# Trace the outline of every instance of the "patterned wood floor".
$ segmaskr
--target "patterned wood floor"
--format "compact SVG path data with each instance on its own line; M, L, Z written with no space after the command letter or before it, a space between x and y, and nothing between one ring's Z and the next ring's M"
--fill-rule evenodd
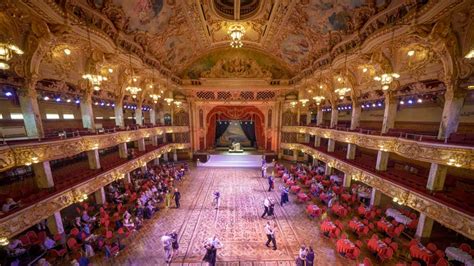
M224 246L218 253L218 265L294 265L294 260L301 244L312 245L316 253L316 265L347 265L352 263L338 256L334 250L334 244L324 238L320 237L319 228L316 222L307 218L304 212L304 206L295 203L292 195L289 204L283 207L276 205L275 211L278 230L276 234L278 250L274 251L264 245L266 238L263 229L266 219L259 218L263 211L263 200L265 196L272 197L275 202L279 202L279 191L267 192L268 186L265 178L261 178L259 170L238 168L230 169L194 168L181 186L182 198L182 205L180 209L163 210L150 221L146 221L144 228L134 234L124 242L127 246L113 261L98 263L108 265L165 265L164 254L159 238L165 233L176 229L179 234L179 241L180 247L179 254L174 257L172 265L206 265L201 263L205 251L202 246L203 241L216 233ZM220 191L222 200L220 209L216 210L211 207L212 195L215 190ZM278 187L280 179L275 186Z

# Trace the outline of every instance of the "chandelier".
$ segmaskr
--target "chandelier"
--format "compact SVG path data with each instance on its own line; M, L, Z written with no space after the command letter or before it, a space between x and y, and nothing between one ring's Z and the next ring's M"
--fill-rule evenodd
M339 96L339 97L341 100L344 99L345 94L351 91L351 88L347 87L341 87L343 88L339 88L335 89L335 91Z
M236 24L237 25L233 25L229 28L228 33L229 34L231 39L230 46L233 48L240 48L243 46L242 37L244 36L245 32L245 30L243 26Z
M8 63L7 62L12 58L14 54L22 55L24 53L21 49L16 46L12 44L4 43L0 43L0 69L5 70L9 69L10 67Z
M143 90L139 87L135 86L129 86L126 88L126 92L127 90L132 96L132 98L136 98L138 93Z
M155 104L159 101L157 100L161 98L161 95L157 94L152 94L151 93L150 98L152 98Z
M143 90L138 86L136 84L138 78L133 75L133 69L131 61L131 54L129 54L129 60L130 74L129 85L125 90L129 92L132 96L132 98L136 98L138 93Z
M397 79L401 76L397 73L383 73L383 74L379 76L375 76L374 79L375 81L379 81L380 82L382 86L382 90L387 90L390 88L390 84L392 83L394 79Z
M316 96L312 98L316 101L317 106L318 104L319 106L324 99L325 101L325 97L323 96Z
M107 80L107 78L106 77L99 74L94 73L90 72L92 73L84 73L86 74L82 75L82 78L88 80L91 84L93 88L95 91L99 91L101 89L100 87L102 82ZM90 58L92 58L92 48L90 34L89 27L87 23L87 34L88 38L89 50L91 53ZM89 66L93 71L94 67L92 67Z
M91 84L93 88L95 91L99 91L100 89L101 84L103 81L107 81L107 78L99 74L85 74L81 77L84 79L88 80Z

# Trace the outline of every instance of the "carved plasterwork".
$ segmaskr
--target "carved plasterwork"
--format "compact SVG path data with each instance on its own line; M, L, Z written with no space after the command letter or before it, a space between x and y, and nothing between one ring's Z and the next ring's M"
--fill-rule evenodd
M167 126L163 127L159 127L135 130L133 131L123 131L109 134L84 136L82 137L57 141L24 144L11 146L5 146L0 149L0 172L13 167L27 165L37 162L48 161L72 156L88 150L97 149L101 149L117 145L123 143L166 133L182 133L189 132L189 127L185 126Z
M298 150L310 155L314 158L322 161L334 168L338 169L364 183L378 190L392 198L396 197L400 199L404 199L407 206L428 216L446 227L456 231L471 239L474 239L474 217L449 207L432 199L375 175L345 162L341 161L336 158L320 152L315 149L302 144L282 143L280 148L294 150Z
M237 58L232 59L222 59L218 61L210 70L202 73L200 77L207 78L265 78L267 79L273 77L270 71L261 68L254 59L248 58L249 59Z
M416 158L417 160L445 165L452 164L456 164L463 168L470 169L474 169L474 148L470 147L459 146L426 142L421 142L400 138L385 136L370 135L352 132L338 131L339 130L310 127L294 126L284 126L282 129L283 132L288 132L308 134L314 135L326 138L334 139L343 143L352 143L365 148L377 150L382 150L392 152L407 158Z
M176 143L172 144L168 144L153 151L147 153L135 159L129 161L111 170L101 174L93 178L42 201L3 218L0 221L0 237L11 238L42 220L43 220L64 208L74 203L75 196L79 194L91 194L96 191L112 182L122 178L126 174L140 167L154 159L160 157L163 153L171 151L173 149L186 149L191 146L186 143Z

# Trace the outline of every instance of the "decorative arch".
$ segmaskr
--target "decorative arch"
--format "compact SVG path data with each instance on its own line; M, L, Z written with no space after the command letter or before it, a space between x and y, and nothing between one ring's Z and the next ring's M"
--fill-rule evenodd
M250 120L254 121L255 125L255 129L256 139L258 149L264 149L265 145L264 134L264 126L265 116L257 107L253 106L216 106L207 114L206 119L207 128L206 139L207 149L212 148L215 144L215 140L216 122L218 119L227 120Z

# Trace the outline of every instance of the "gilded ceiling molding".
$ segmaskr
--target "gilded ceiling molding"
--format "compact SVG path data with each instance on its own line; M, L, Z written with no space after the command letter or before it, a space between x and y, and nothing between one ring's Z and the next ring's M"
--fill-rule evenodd
M97 135L93 135L56 141L32 143L8 146L0 147L0 172L7 170L13 167L17 167L45 161L48 161L73 156L82 152L95 149L102 149L123 143L166 133L182 133L189 132L189 126L167 126L163 127L159 127L135 130L133 131L123 131L109 134Z
M474 217L468 215L418 193L370 173L363 170L355 166L339 160L336 158L320 152L315 149L302 144L286 143L281 143L281 149L300 150L316 159L323 161L332 167L340 170L347 174L351 175L353 179L364 183L380 191L390 197L401 199L405 202L405 205L428 216L443 225L462 234L470 239L474 239Z
M190 148L190 143L176 143L174 144L169 144L147 153L118 167L104 173L51 197L3 218L0 221L0 237L11 238L58 211L76 202L78 198L85 194L91 194L114 181L124 178L124 175L144 165L154 159L160 157L164 152L169 152L173 149L185 149Z
M334 139L339 142L355 144L362 147L370 149L388 151L409 158L416 158L417 160L445 165L454 165L463 168L470 169L474 169L474 147L460 146L426 142L422 142L395 137L385 136L370 135L353 132L340 131L332 129L327 129L314 127L294 126L282 126L282 132L288 132L315 135L326 138Z

